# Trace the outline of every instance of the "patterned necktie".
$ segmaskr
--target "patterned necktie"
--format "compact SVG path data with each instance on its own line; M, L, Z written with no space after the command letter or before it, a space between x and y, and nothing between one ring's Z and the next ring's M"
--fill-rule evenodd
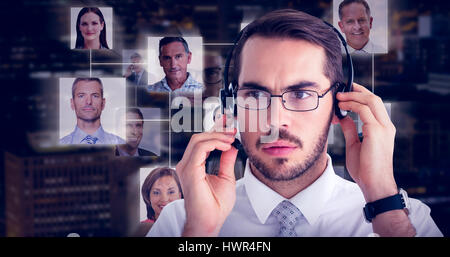
M80 142L86 142L88 144L96 144L96 143L98 139L97 137L93 137L89 135L88 135Z
M294 229L295 225L299 219L301 213L299 209L289 201L285 200L278 205L273 209L272 214L276 217L280 224L280 230L277 236L282 237L296 237L297 235Z

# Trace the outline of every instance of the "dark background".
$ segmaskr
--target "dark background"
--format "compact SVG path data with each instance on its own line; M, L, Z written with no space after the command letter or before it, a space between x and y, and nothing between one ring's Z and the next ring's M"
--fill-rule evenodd
M29 222L35 211L19 206L29 204L35 199L19 192L17 197L6 197L9 187L34 189L26 181L27 172L45 169L46 160L60 156L90 156L96 150L62 149L51 147L52 137L58 130L58 77L73 77L89 73L89 52L70 50L70 7L93 6L113 7L114 29L113 33L114 50L93 54L92 59L96 62L121 62L121 49L146 49L146 36L153 35L176 34L203 36L206 50L215 50L225 56L229 47L215 43L231 43L239 32L240 24L275 9L284 8L293 8L304 11L328 21L332 20L332 1L299 0L295 1L173 1L133 1L31 1L0 1L0 88L2 97L0 112L2 135L0 142L0 236L65 236L69 230L35 233L17 232L21 220ZM389 53L374 56L374 91L386 102L391 103L391 117L397 129L394 159L394 170L398 185L406 189L410 195L423 201L431 207L431 215L445 236L450 236L450 157L449 153L450 69L450 9L448 1L426 0L388 0L388 29ZM355 59L355 81L371 87L371 61ZM117 172L131 174L152 161L121 160L123 166L104 164ZM108 224L92 230L85 228L86 236L128 235L124 228L115 231ZM172 134L172 164L181 157L188 134L181 136ZM93 74L111 77L122 77L122 66L93 66ZM337 132L335 142L329 149L337 165L343 165L343 137ZM133 208L136 206L117 205L113 200L100 195L111 204L108 210ZM26 160L40 160L44 163L38 168L26 168ZM119 188L127 186L126 178L109 179ZM85 215L86 220L93 228L97 225L93 216ZM7 162L6 152L18 158L11 162ZM11 174L12 180L15 184L6 184L6 174ZM155 161L163 164L167 162L167 154ZM18 221L8 224L8 217L16 216ZM85 226L81 222L72 224L71 229ZM419 30L425 28L430 32L425 35L419 35ZM14 176L18 174L26 174L23 182ZM428 17L430 24L423 23L420 17ZM112 219L112 223L121 223L120 218ZM146 103L141 106L158 106L158 104ZM58 215L68 215L67 211L61 211ZM94 165L102 165L100 158ZM53 211L46 216L55 216ZM26 226L37 226L28 222ZM43 206L34 204L32 208ZM16 206L8 210L7 206Z

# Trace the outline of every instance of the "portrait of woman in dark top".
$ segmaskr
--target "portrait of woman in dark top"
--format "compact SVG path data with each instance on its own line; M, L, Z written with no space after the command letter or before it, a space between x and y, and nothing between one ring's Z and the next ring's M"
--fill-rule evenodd
M76 29L77 35L75 47L77 49L109 49L106 37L107 30L105 20L103 15L99 8L93 7L83 7L77 16Z

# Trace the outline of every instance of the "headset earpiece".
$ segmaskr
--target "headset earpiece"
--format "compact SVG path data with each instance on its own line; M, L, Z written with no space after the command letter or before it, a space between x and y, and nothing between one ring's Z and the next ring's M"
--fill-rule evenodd
M226 97L226 91L225 89L221 89L220 91L220 95L221 109L221 114L224 115L225 113L225 109L226 99L227 95Z
M229 83L228 87L224 87L224 88L220 90L220 94L221 108L222 114L224 115L226 114L226 110L229 110L229 113L233 113L236 116L237 113L234 101L233 87L233 83Z
M341 110L338 105L338 101L336 98L337 93L340 92L348 92L345 90L349 88L347 86L346 84L341 82L337 82L335 85L336 88L334 94L333 93L334 100L334 104L335 112L336 116L340 119L343 119L348 113L349 112L345 110Z

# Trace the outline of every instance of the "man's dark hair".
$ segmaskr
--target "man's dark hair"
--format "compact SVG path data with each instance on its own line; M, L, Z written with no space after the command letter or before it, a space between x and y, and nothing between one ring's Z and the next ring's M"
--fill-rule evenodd
M161 48L164 46L174 42L178 42L182 43L184 47L184 51L186 51L186 53L190 53L188 44L184 38L180 37L164 37L160 40L159 41L159 56L161 56Z
M325 52L325 58L323 70L324 75L329 79L332 85L337 82L343 82L341 47L341 43L332 28L319 19L306 13L290 9L284 9L271 12L256 20L248 25L237 43L234 55L234 65L233 80L235 85L237 84L240 72L241 58L241 53L246 41L253 36L259 36L267 38L279 38L304 40L315 45L322 47Z
M103 99L103 85L100 79L98 78L76 78L73 83L72 86L72 97L73 99L75 95L76 85L77 83L81 81L87 81L87 82L91 81L95 81L99 83L101 87L101 96Z
M361 4L365 7L367 16L370 17L371 15L370 8L368 4L365 0L345 0L340 3L338 11L339 15L339 19L342 20L342 10L344 7L353 3L357 3Z
M126 113L134 113L138 115L143 122L144 118L142 113L140 109L138 108L127 108L126 111Z

